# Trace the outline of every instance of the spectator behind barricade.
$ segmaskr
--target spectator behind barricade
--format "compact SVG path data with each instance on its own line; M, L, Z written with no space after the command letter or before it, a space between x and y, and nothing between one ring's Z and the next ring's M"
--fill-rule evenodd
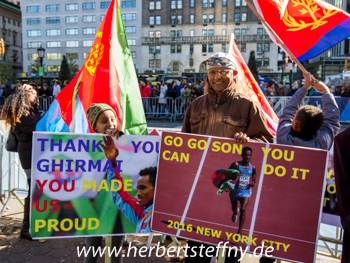
M286 84L285 89L284 96L290 96L291 90L291 88L289 84Z
M168 100L168 104L169 110L171 114L174 114L174 106L173 101L180 96L180 92L177 87L175 79L171 84L167 91L167 95L166 97L174 99L172 100ZM171 116L168 118L170 119L173 117ZM175 120L175 115L174 118Z
M204 95L204 91L203 86L201 86L197 83L195 86L198 92L199 96L200 96Z
M11 88L12 83L10 79L8 78L7 77L7 82L5 84L5 90L10 90Z
M3 96L4 88L4 84L1 84L0 87L0 97Z
M181 96L182 97L182 101L184 108L185 112L188 106L191 102L191 94L190 87L187 85L184 86L184 91Z
M276 96L285 96L285 89L282 81L280 81L279 83L278 81L276 92Z
M341 89L341 93L340 96L343 97L348 97L350 96L349 83L350 82L346 82Z
M59 86L56 80L54 83L53 90L53 96L57 96L61 90L60 84Z
M260 83L259 86L260 89L264 95L266 95L266 91L264 85L264 83Z
M192 100L198 98L196 97L200 97L199 96L197 89L194 87L191 88L191 92L190 96Z
M275 86L274 82L271 83L274 85L269 85L266 89L266 96L274 96L276 95L276 91L274 87Z
M270 82L269 87L269 88L273 88L275 90L275 94L276 96L277 86L274 79Z
M29 185L28 193L30 193L31 186L30 177L31 179L32 141L33 133L35 130L37 122L40 120L39 107L37 94L32 85L24 84L23 87L7 98L5 104L3 105L1 115L5 120L6 125L11 125L9 132L13 132L18 142L17 149L21 165L27 177L28 187ZM24 201L24 209L23 224L21 230L20 237L32 240L29 230L29 225L30 197L28 194Z
M159 102L161 109L161 117L165 117L165 110L167 102L166 96L167 94L168 87L166 83L164 82L163 82L160 89Z
M287 103L280 118L277 133L277 143L291 145L315 148L329 150L333 143L334 137L338 132L340 128L340 124L339 120L340 112L333 95L329 91L328 87L320 81L318 83L309 72L308 75L304 75L305 81L304 87L297 90L295 94ZM323 94L322 97L323 111L317 107L308 105L301 107L305 97L308 91L314 83L317 83L313 86Z
M291 91L290 92L290 96L293 96L297 90L298 89L298 85L297 84L293 84L292 87Z
M62 91L69 83L68 79L67 81L66 79L63 83L63 85L61 89Z
M155 111L155 117L159 117L158 116L160 113L159 97L160 95L160 85L161 84L157 83L153 90L153 94L152 92L154 99L155 97L154 101Z
M149 104L150 105L148 98L149 98L151 94L151 90L149 86L149 84L148 86L144 80L140 80L140 91L143 103L145 113L148 113L150 110Z
M40 88L39 94L41 97L46 98L50 96L50 90L49 92L48 88L46 84L43 84L43 88L41 90Z
M15 93L17 89L16 88L15 84L13 84L12 83L11 88L9 92L9 95L11 95Z

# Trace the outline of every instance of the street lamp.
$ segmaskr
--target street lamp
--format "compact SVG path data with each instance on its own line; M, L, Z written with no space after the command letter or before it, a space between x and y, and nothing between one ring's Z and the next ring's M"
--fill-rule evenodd
M41 47L37 49L39 60L40 58L40 67L43 67L43 59L45 56L45 49ZM41 88L43 88L43 75L41 75ZM39 70L38 71L39 73Z

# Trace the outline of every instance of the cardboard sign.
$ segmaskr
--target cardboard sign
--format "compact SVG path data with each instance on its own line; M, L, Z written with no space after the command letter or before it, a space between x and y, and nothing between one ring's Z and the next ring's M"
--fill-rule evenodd
M314 262L319 230L319 224L323 203L322 203L328 157L327 151L260 143L248 143L240 144L228 139L187 134L179 134L163 132L162 137L152 223L152 231L159 232L205 243L217 245L220 241L229 242L229 246L237 246L252 252L257 246L273 247L272 257L293 261Z

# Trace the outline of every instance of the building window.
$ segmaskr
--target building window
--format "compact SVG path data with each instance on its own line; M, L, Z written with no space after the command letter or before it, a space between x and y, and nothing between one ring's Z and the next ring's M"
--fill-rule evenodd
M247 6L247 3L243 0L242 2L242 6Z
M262 52L262 43L257 43L257 52Z
M240 4L241 2L241 0L235 0L235 6L238 7L242 4ZM243 1L244 1L245 0L243 0Z
M209 0L209 7L214 7L214 0Z
M171 16L171 24L174 24L172 25L176 24L176 16Z
M61 53L47 53L47 60L60 60L61 58Z
M101 23L102 22L104 17L104 15L101 15L100 18Z
M171 46L171 51L169 52L174 53L175 53L175 45L171 45L170 48Z
M264 46L264 52L269 52L270 50L270 44L269 43L265 43Z
M155 34L156 34L156 38L160 38L161 36L161 31L156 31Z
M28 54L28 60L34 60L38 59L38 54L34 54L36 53L32 54Z
M61 42L59 41L48 41L46 44L47 47L50 48L60 48L61 46Z
M240 51L242 52L246 52L246 45L247 44L243 43L241 45Z
M69 40L71 41L66 41L66 47L79 47L79 41Z
M66 19L66 23L78 23L78 16L67 16Z
M34 24L41 24L41 19L39 18L28 18L27 21L28 26L29 25Z
M263 63L265 64L262 64L266 67L269 67L269 58L264 58Z
M179 71L180 68L179 63L180 62L173 62L172 67L174 72L175 71Z
M50 72L56 72L60 71L60 65L48 65L47 67L47 71Z
M190 15L190 23L193 24L195 23L194 15Z
M213 52L213 44L208 44L208 52Z
M176 0L172 0L171 3L171 9L176 9Z
M83 22L95 22L96 20L96 19L95 15L86 15L84 16L83 17Z
M208 6L208 0L203 0L203 8L207 8Z
M177 9L182 9L182 0L177 0Z
M60 5L59 4L57 5L46 5L46 10L47 12L56 11L60 11Z
M27 6L27 13L33 13L40 12L40 6Z
M66 55L67 59L79 59L79 53L67 53Z
M195 5L195 0L190 0L190 7L194 7Z
M207 51L207 45L206 44L202 44L202 53L208 52Z
M223 6L227 6L227 0L223 0Z
M150 60L149 61L149 67L152 68L160 68L161 62L160 64L160 59L155 59L157 60L152 59Z
M261 58L257 58L256 61L257 67L261 67L262 65L262 59Z
M182 51L182 46L181 45L177 45L177 53L181 53Z
M91 47L93 44L93 40L84 40L83 43L83 47Z
M136 45L136 39L128 39L127 41L129 46Z
M221 52L227 53L226 52L226 44L222 44L222 47Z
M27 47L30 48L36 49L40 47L41 47L41 42L27 42Z
M235 29L234 32L234 34L238 36L239 34L240 36L240 29Z
M136 1L122 1L122 8L136 7Z
M181 37L182 35L182 30L177 30L176 35L178 36L176 37Z
M207 30L203 29L202 32L202 36L207 36Z
M227 22L226 15L226 13L223 13L222 16L222 22L225 22L223 23Z
M149 4L149 10L154 10L155 9L155 5L154 1L150 1Z
M161 46L157 45L155 48L155 50L156 54L160 54L161 52Z
M65 32L66 35L78 35L78 28L68 28L70 29L66 29Z
M149 46L149 54L154 54L155 52L155 46Z
M78 4L66 4L65 7L66 12L67 11L71 11L78 10Z
M222 29L222 35L226 35L227 33L226 29Z
M182 24L182 15L178 15L177 18L177 24Z
M241 33L242 35L246 35L247 29L241 29Z
M210 36L214 36L214 31L215 30L211 29L210 28L208 36L209 35Z
M240 22L240 13L236 13L235 16L235 22Z
M161 1L156 1L156 10L161 10Z
M136 58L136 51L131 51L131 54L132 58Z
M209 23L213 23L214 21L214 14L209 14Z
M85 52L83 54L83 59L86 59L89 53Z
M46 35L49 36L60 36L61 34L61 29L46 29Z
M124 30L125 28L125 33L136 33L136 26L125 26L125 27Z
M46 20L46 24L55 24L60 23L60 17L47 17Z
M242 13L241 16L241 20L242 22L246 22L247 20L247 13Z
M161 25L161 16L156 16L156 25Z
M83 3L83 10L88 10L95 9L95 3Z
M136 20L136 13L131 13L127 14L122 14L122 17L123 21Z
M40 36L41 36L41 30L27 30L27 36L35 37Z
M96 29L93 27L89 27L91 28L83 28L83 35L91 35L96 34Z
M258 28L257 30L257 34L260 35L264 34L263 33L263 28Z
M110 3L110 1L106 2L101 2L100 4L100 8L103 9L107 9L109 7Z
M190 30L190 36L193 37L194 35L194 30Z
M208 18L207 14L203 14L202 18L202 22L205 23L209 22L208 21L207 16Z
M194 45L192 44L190 44L190 52L193 53L194 51Z
M149 25L154 25L155 21L154 23L154 16L150 16L149 19Z

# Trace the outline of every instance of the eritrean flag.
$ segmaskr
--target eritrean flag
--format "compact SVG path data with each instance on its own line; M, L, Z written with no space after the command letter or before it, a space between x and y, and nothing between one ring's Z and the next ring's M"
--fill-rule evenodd
M94 103L105 103L111 106L117 114L118 128L126 134L147 134L147 130L146 121L139 90L137 77L127 41L119 5L118 0L112 0L95 38L93 45L84 65L68 86L67 86L58 94L45 115L38 123L36 129L37 131L60 132L67 132L71 131L83 133L93 132L87 118L86 112L90 105Z
M276 132L279 120L277 116L269 103L259 87L259 86L255 79L244 60L237 46L234 41L234 36L235 35L231 34L230 41L229 53L235 58L237 65L237 89L242 93L248 96L260 105L263 112L269 129L273 136L276 136Z
M305 61L317 56L350 36L350 15L344 11L336 7L321 0L254 0L258 12L278 36L299 61ZM279 44L272 34L269 34L275 43Z

